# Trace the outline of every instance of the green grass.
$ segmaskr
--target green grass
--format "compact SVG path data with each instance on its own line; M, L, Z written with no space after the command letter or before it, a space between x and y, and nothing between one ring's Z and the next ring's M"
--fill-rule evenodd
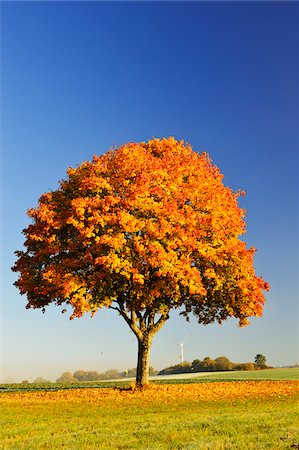
M84 401L77 403L73 401L67 402L7 403L1 406L1 449L72 449L108 449L187 450L271 449L272 450L289 449L299 441L296 424L297 405L294 399L278 399L223 402L213 402L177 401L170 403L154 401L149 404L127 403L122 405L114 404L89 403Z
M293 396L261 398L226 401L221 400L213 402L177 399L167 402L154 398L149 401L127 399L120 403L110 400L87 401L89 399L79 399L50 401L43 399L36 402L30 392L25 400L1 400L0 431L0 450L66 449L71 450L84 449L119 450L123 449L152 450L275 450L299 448L298 421L298 404ZM223 374L212 373L199 379L164 381L178 383L211 382L237 380L289 380L298 379L299 369L277 369L253 372L230 372ZM90 383L35 385L3 385L6 392L18 392L20 387L29 390L49 389L53 390L72 387L98 387L125 386L129 383L88 382Z
M95 381L89 382L60 383L43 383L39 384L35 383L21 384L16 383L14 384L0 384L0 396L2 392L18 392L39 391L37 390L46 391L52 391L69 389L86 388L115 388L113 387L119 388L129 386L131 382L127 381L113 381L109 382L105 381Z
M279 380L299 380L299 368L286 368L284 369L270 369L251 371L227 372L222 374L220 378L217 375L217 373L211 373L207 378L213 379L218 378L222 380L222 381L227 379L234 380Z
M167 380L163 380L163 377L160 378L163 383L194 383L205 382L205 383L209 381L213 382L218 381L247 381L270 380L299 380L299 368L288 368L284 369L270 369L251 371L231 371L223 373L211 372L201 376L188 379Z

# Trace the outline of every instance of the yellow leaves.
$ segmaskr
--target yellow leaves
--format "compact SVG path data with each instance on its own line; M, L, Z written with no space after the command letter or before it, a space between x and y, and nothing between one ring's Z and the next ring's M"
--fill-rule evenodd
M189 292L190 296L195 295L203 295L203 297L206 293L206 290L202 284L203 283L195 282L191 279L190 280L188 284Z
M107 193L111 191L112 188L108 180L104 178L98 172L97 174L95 170L93 170L88 177L84 178L82 181L82 193L87 192L98 192L96 193L100 194L103 192Z
M124 233L118 233L114 235L110 234L111 235L106 234L96 238L95 241L100 244L109 246L111 248L117 250L121 250L122 248L125 244L125 237Z
M71 177L76 173L76 169L72 167L70 167L67 169L67 173L69 177Z
M47 270L44 271L42 275L43 279L51 283L51 282L57 278L57 274L55 269L54 268L50 266Z
M143 223L135 217L127 211L123 210L122 210L118 212L118 221L119 225L124 232L132 233L137 232L141 229L143 228Z
M135 272L134 271L132 276L133 282L143 285L144 283L144 276L142 274Z
M249 325L250 322L249 321L247 318L241 318L239 321L239 327L241 327L241 328L246 326Z
M214 269L210 268L206 269L204 272L204 276L208 277L209 278L216 278L216 275Z
M87 208L87 200L81 197L80 197L72 200L71 204L72 208L75 213L77 217L84 217L86 206Z
M226 308L225 308L229 316L233 316L234 312L234 310L230 305L226 305Z
M181 400L191 400L195 402L211 402L255 399L259 398L264 399L268 398L298 396L298 381L238 381L234 382L221 382L190 384L162 384L164 385L151 384L144 390L133 389L123 390L108 388L77 388L52 391L19 392L15 393L0 393L0 402L14 402L18 401L23 402L74 402L103 403L113 405L124 405L133 402L140 404L148 404L158 402L172 403Z
M94 260L95 265L97 265L105 267L111 273L117 274L119 273L125 277L126 279L130 279L131 273L131 264L128 260L123 258L119 255L118 254L111 251L105 256L99 257Z
M42 242L44 239L44 237L35 233L31 233L33 234L30 234L30 239L33 241Z
M69 275L66 275L59 281L63 283L63 286L62 291L63 297L68 298L74 293L78 291L80 289L81 285L77 280ZM56 280L58 280L59 279L56 273Z

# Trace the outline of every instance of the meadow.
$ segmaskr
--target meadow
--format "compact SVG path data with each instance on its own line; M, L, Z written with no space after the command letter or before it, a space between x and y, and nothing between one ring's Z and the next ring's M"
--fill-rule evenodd
M142 392L136 391L126 383L110 383L108 388L103 387L108 383L90 383L71 389L53 383L51 389L47 386L45 391L39 386L23 386L23 391L12 386L6 390L1 386L2 391L0 395L1 419L0 429L1 449L146 449L150 450L161 449L201 449L282 449L299 448L298 423L298 369L277 369L268 371L210 374L198 378L152 383L150 387Z

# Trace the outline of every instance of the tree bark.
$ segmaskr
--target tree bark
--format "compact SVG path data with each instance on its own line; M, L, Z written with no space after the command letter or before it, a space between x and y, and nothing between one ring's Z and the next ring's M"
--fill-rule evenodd
M109 306L109 308L116 310L124 319L137 338L138 342L138 356L137 363L136 384L141 387L149 383L149 361L151 344L154 336L162 327L169 318L169 310L160 315L160 316L155 323L155 311L148 308L143 316L139 311L132 310L127 312L123 304L119 302L117 306Z
M150 350L152 342L153 336L148 334L144 334L141 339L137 337L138 341L138 356L137 365L136 384L141 387L149 383L149 364Z

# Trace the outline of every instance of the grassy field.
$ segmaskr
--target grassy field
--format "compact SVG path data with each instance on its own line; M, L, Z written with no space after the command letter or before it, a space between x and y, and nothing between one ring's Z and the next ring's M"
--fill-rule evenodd
M197 379L188 384L183 383L155 385L142 393L124 389L101 389L98 382L97 388L62 390L56 385L56 390L48 391L39 390L23 392L17 390L2 392L0 396L1 419L0 428L1 449L149 449L215 450L242 449L284 449L299 448L298 423L298 398L295 393L297 385L295 380L298 369L281 369L264 375L268 382L258 378L251 382L253 375L245 372L242 380L228 381L223 374L220 381Z
M220 374L216 372L211 372L201 376L197 378L186 379L182 380L175 380L177 382L190 383L194 383L212 381L233 381L242 380L246 381L253 380L251 381L266 380L299 380L299 368L292 368L282 369L278 369L270 369L251 371L230 371ZM168 380L173 383L174 380ZM161 377L161 381L164 379Z

